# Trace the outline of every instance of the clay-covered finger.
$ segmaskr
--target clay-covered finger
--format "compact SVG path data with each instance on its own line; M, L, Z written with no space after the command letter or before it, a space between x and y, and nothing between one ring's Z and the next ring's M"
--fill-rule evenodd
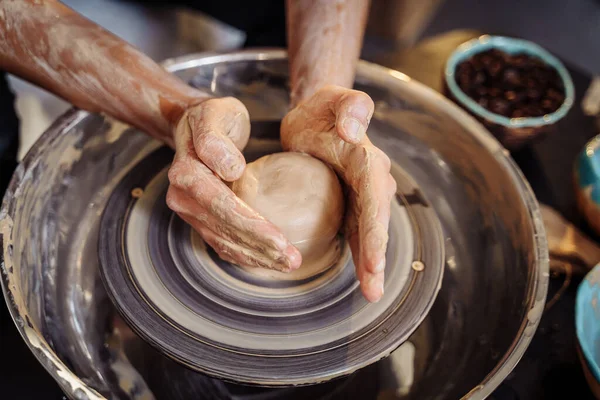
M201 104L206 104L206 114L210 121L218 123L223 129L221 133L230 140L238 150L243 151L249 141L250 133L250 119L248 111L241 101L232 97L211 99Z
M371 273L380 273L384 271L386 261L385 257L388 241L388 231L390 215L391 198L394 190L395 192L395 181L393 191L390 187L389 173L387 171L378 169L373 171L373 174L366 177L366 182L363 187L362 191L358 196L359 207L360 212L358 219L359 234L361 238L361 252L362 256L361 263L363 268Z
M337 173L343 177L349 155L356 146L346 142L333 132L313 132L305 130L282 136L282 145L286 151L291 151L302 152L313 156L330 165Z
M196 154L207 166L224 180L233 181L240 177L245 167L245 160L240 150L244 148L248 141L250 129L249 115L246 109L238 100L231 98L224 98L220 99L210 99L197 106L188 113L187 118Z
M185 115L178 124L175 137L176 160L200 159L205 166L216 173L222 179L228 181L233 181L239 178L243 172L245 165L245 160L243 156L230 140L223 136L210 130L208 125L201 124L196 117L192 117L191 113ZM197 108L192 112L196 114L200 113Z
M358 91L352 90L344 93L338 100L335 107L336 113L336 130L339 136L347 142L355 144L361 142L365 136L372 116L374 111L374 104L372 100L366 93Z
M356 279L360 281L359 267L360 265L360 244L359 240L358 231L348 227L348 225L356 223L356 217L350 209L346 217L347 221L347 225L345 228L345 236L350 248L355 269L355 275Z
M194 228L208 245L215 250L219 257L228 262L239 265L250 267L273 269L283 272L289 272L290 270L283 257L273 260L265 254L259 251L250 250L217 234L206 226L203 222L188 216L181 217Z
M229 182L232 182L240 178L246 166L245 160L243 156L231 141L216 131L211 131L204 129L194 134L194 147L199 158L213 171L222 179Z
M357 279L360 283L361 292L367 301L372 302L378 302L384 294L384 278L385 274L384 272L378 273L372 273L367 270L361 260L360 239L358 232L346 238L349 242L355 266L355 272Z
M197 220L186 214L181 214L180 216L186 223L190 224L195 231L199 233L203 240L216 252L219 257L225 261L235 264L239 264L239 255L234 254L235 252L228 246L224 245L224 241L208 228L206 226L202 220Z
M360 283L361 291L366 299L370 302L376 302L380 300L384 290L384 272L374 273L368 270L364 261L363 246L363 242L367 238L361 237L358 219L360 212L358 206L356 194L354 193L348 197L348 210L346 218L345 234L350 246L355 267L355 274L357 279Z

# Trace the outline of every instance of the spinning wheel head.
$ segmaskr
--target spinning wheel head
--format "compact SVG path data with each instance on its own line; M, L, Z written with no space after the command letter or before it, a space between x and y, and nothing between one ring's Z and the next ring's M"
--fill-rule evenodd
M166 355L191 368L225 380L267 386L301 385L321 382L350 373L388 355L410 336L427 314L440 287L444 263L442 231L438 220L412 180L403 173L395 172L399 194L392 205L386 270L385 293L381 301L371 304L364 299L354 275L354 267L348 247L342 237L338 238L342 256L336 264L321 272L281 279L260 276L221 260L189 226L168 209L165 199L168 183L166 172L173 153L163 147L151 154L126 175L112 194L102 217L99 244L102 277L111 299L128 324L143 338Z

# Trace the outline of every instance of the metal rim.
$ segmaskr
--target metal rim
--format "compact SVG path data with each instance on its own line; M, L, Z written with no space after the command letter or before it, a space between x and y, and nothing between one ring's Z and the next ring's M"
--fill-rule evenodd
M439 93L421 83L414 81L403 73L361 60L357 68L359 75L368 77L377 82L392 86L402 85L404 89L437 103L440 108L467 128L474 138L483 146L491 152L496 159L512 175L530 215L534 236L535 257L534 262L537 266L530 280L530 299L527 312L544 307L549 277L549 261L546 237L538 203L531 188L518 168L501 145L484 127L465 111ZM85 117L91 113L75 109L71 109L61 116L34 144L18 167L12 178L0 209L0 229L5 222L6 216L11 217L15 214L10 206L23 177L40 153L60 135L61 130ZM521 325L520 333L496 368L476 387L463 398L478 399L485 399L508 375L520 360L532 339L532 335L524 335L525 329L529 328L535 333L540 319L532 320L525 318ZM248 50L231 53L199 53L165 60L162 65L172 73L182 69L224 61L278 60L287 58L287 53L283 50ZM23 326L16 324L19 331L26 343L41 363L63 388L76 387L88 387L60 360L36 351L36 347L28 337ZM11 298L20 294L10 291L11 279L3 273L2 287L7 304L14 321L18 314L16 307ZM12 257L1 254L0 258L6 270L13 265ZM52 354L52 349L40 334L35 340L42 344ZM90 398L105 399L95 392L89 394Z
M23 179L27 172L35 167L37 157L55 140L59 137L61 131L77 123L90 114L72 107L56 120L41 136L33 145L14 172L9 185L5 193L0 210L0 246L2 250L0 254L0 265L2 269L0 282L8 310L19 333L35 357L58 384L66 395L70 390L77 389L89 399L106 399L103 396L88 386L76 375L70 370L64 362L55 355L52 348L45 339L42 334L31 328L34 332L27 332L24 324L16 321L24 316L19 315L16 296L19 302L23 300L21 294L12 291L10 287L13 282L7 271L14 266L12 257L6 250L12 243L12 229L7 239L2 232L4 227L12 227L12 218L15 214L11 204ZM35 338L30 338L29 334L35 334Z

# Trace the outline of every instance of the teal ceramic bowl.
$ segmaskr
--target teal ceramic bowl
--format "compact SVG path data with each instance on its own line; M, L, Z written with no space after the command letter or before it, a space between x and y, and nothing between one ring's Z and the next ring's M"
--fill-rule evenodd
M584 215L590 227L600 236L600 134L587 143L576 159L574 169L574 177L578 203L580 212Z
M529 41L500 36L484 35L461 44L452 54L446 62L444 77L446 95L481 121L498 139L506 148L513 149L520 147L541 134L549 132L552 126L566 115L573 105L575 97L575 91L571 76L565 67L557 58L541 47ZM492 112L483 107L460 89L455 77L455 72L458 65L478 53L492 49L496 49L511 54L526 54L537 57L557 71L565 89L565 99L563 103L555 112L539 117L510 118Z
M596 398L600 398L600 264L593 268L579 286L576 299L575 310L575 320L579 354L587 381Z

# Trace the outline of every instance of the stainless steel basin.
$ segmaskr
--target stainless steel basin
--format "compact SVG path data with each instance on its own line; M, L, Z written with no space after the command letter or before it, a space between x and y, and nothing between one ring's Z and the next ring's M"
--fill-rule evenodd
M343 379L316 386L276 389L250 388L214 380L184 368L154 351L127 328L108 300L98 274L97 242L99 218L112 188L131 167L160 144L140 132L96 114L73 109L58 119L33 147L15 174L0 210L0 241L2 249L2 286L11 313L28 346L69 397L79 399L116 398L157 398L178 399L201 398L330 398L423 399L485 398L502 382L523 355L537 327L544 306L548 280L548 257L545 236L536 200L524 178L504 150L479 123L445 98L398 72L361 61L355 87L368 92L377 104L369 135L393 160L413 177L432 204L442 224L446 240L446 265L442 288L430 314L409 341L384 360ZM251 51L220 55L193 55L166 61L164 66L190 83L218 96L233 95L245 102L254 120L281 119L288 107L286 53L279 51Z

